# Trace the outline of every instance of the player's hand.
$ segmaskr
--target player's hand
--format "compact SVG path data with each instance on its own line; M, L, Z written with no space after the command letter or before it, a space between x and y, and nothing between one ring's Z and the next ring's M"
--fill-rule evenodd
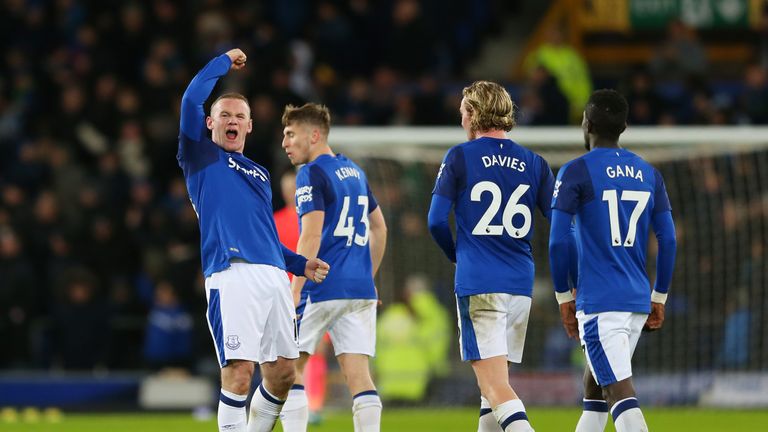
M312 258L307 261L304 275L307 279L312 281L316 283L322 283L325 278L326 278L330 268L329 264L326 263L318 258Z
M230 50L226 53L229 57L231 61L231 69L237 70L242 69L245 65L247 58L245 54L242 50L237 48Z
M377 303L377 307L381 307L383 304L383 302L380 297L378 292L378 288L374 285L375 294L376 294Z
M560 314L562 323L565 330L569 338L572 338L578 340L579 338L578 328L578 324L577 320L575 316L576 311L575 308L575 301L571 301L559 305L560 309Z
M664 319L665 305L661 303L657 303L651 302L651 311L649 315L643 328L643 331L650 332L660 329L662 327Z

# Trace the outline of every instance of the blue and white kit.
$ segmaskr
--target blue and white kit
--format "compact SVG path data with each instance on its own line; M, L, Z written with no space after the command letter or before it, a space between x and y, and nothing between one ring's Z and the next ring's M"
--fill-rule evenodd
M654 300L663 303L669 289L675 253L675 236L670 204L662 177L656 169L634 153L622 148L595 148L585 155L564 165L559 172L552 200L552 223L550 237L550 258L555 289L559 294L570 291L567 280L568 268L572 265L564 239L574 222L578 261L578 272L576 305L580 334L592 372L600 385L604 386L631 376L631 356L651 307L652 295L646 269L646 257L649 228L653 227L659 242Z
M375 354L376 299L369 242L369 214L377 209L378 205L362 169L344 155L323 154L301 168L296 179L296 204L299 217L315 211L324 212L321 242L318 256L330 264L333 269L321 285L308 280L303 287L301 301L297 309L299 316L299 351L313 353L324 333L329 332L336 354L348 353L365 354L371 356Z
M283 273L282 279L271 274L274 270L287 270L303 276L306 259L290 251L279 242L272 214L272 199L269 172L240 153L224 151L209 138L206 126L203 105L219 78L230 70L231 59L225 54L213 59L193 78L182 98L179 144L177 159L184 175L189 196L199 220L203 272L206 278L206 292L208 300L208 321L222 368L230 359L242 359L260 362L275 360L276 356L294 358L298 356L295 339L293 307L285 311L284 298L291 299L287 276ZM233 263L258 266L246 271L235 269ZM254 296L254 283L261 286L261 297ZM263 340L272 340L273 347L261 347ZM290 339L282 337L287 333Z
M530 242L534 225L533 212L536 207L548 218L554 179L547 162L535 153L510 140L482 137L451 148L446 155L438 173L429 214L429 224L431 233L448 258L456 264L455 290L459 315L460 341L463 360L476 360L505 354L510 361L521 362L533 286L534 268ZM452 206L455 212L457 237L455 245L447 220Z

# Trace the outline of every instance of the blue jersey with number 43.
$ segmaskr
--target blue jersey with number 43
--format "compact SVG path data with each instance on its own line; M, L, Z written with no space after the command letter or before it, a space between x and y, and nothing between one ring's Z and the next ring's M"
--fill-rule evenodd
M650 284L646 271L646 246L653 213L670 211L670 204L662 177L656 169L634 153L620 148L595 148L588 153L564 165L559 171L552 202L552 208L574 215L576 220L576 240L578 251L577 309L590 313L609 311L620 311L648 313L650 308Z
M456 263L455 292L459 296L493 293L503 293L532 296L534 266L530 242L534 226L533 211L536 206L549 218L554 179L549 166L542 157L510 140L482 137L451 148L446 155L440 168L433 193L453 200L456 219Z
M308 295L312 302L337 299L376 299L372 270L372 264L369 243L369 222L368 215L377 208L377 203L371 191L363 170L343 155L330 156L326 154L303 166L297 175L296 194L296 202L299 218L313 211L324 211L324 219L321 242L318 257L330 264L331 270L323 283L317 284L308 280L304 287L303 296Z

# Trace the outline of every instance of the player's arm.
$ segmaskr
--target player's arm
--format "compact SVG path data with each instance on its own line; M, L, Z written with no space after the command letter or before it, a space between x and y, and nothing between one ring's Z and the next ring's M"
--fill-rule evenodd
M311 259L316 258L320 248L325 212L317 210L305 214L301 216L301 233L297 245L297 253ZM291 286L295 304L298 305L302 290L307 280L305 277L295 277L292 281ZM297 276L302 275L293 273Z
M664 304L670 287L675 260L676 250L676 233L671 211L665 211L654 214L652 220L653 227L658 241L657 268L657 275L651 301Z
M428 215L428 224L430 232L434 240L443 251L446 256L451 262L456 263L456 252L455 245L449 225L449 214L454 203L447 198L437 194L433 194Z
M293 274L300 276L304 274L304 270L307 263L307 258L303 256L292 251L281 243L281 249L285 263L286 263L286 269Z
M656 282L651 297L651 313L647 319L646 326L648 330L656 330L662 327L664 319L664 310L671 282L675 259L676 251L676 234L671 211L662 211L654 214L652 220L653 227L658 241L657 268Z
M575 316L575 300L568 281L571 266L572 254L571 247L573 234L571 225L572 215L562 210L552 209L549 246L550 263L552 276L555 289L555 295L559 305L561 318L564 327L569 337L578 339L578 326Z
M205 129L205 115L203 105L208 98L219 78L227 74L230 69L240 69L244 67L246 59L245 54L239 49L234 49L216 57L203 67L191 81L184 93L182 98L181 109L180 128L182 133L192 140L197 141L201 138Z
M655 178L654 208L652 218L652 225L658 241L657 268L656 282L651 297L651 312L646 322L646 329L653 330L661 328L664 320L664 308L671 282L676 252L676 234L669 200L663 178L658 170L654 170Z
M433 238L451 262L456 263L456 248L449 225L449 215L459 191L463 189L466 175L463 152L460 147L452 147L447 153L439 170L434 188L428 216L428 227Z
M571 263L571 239L573 235L571 227L572 215L561 210L553 209L550 229L549 246L549 251L551 271L556 297L560 304L565 302L574 300L568 281Z
M568 336L574 339L578 339L578 326L575 316L575 305L574 296L568 284L568 274L575 278L578 258L576 252L574 231L572 223L573 215L577 213L583 201L592 199L594 194L591 187L591 181L583 161L577 160L565 165L561 168L554 186L551 204L551 220L549 246L550 263L555 293L560 309L561 320Z
M537 200L537 205L542 213L551 223L552 215L552 203L554 191L555 180L552 171L547 162L543 158L539 158L541 165L540 169L541 175ZM571 224L568 237L566 238L568 245L568 260L569 264L568 273L572 288L576 286L578 278L578 264L576 248L575 231L575 226Z
M376 207L368 216L370 225L370 237L369 244L371 256L373 276L375 276L382 262L386 247L387 229L384 217L380 207Z

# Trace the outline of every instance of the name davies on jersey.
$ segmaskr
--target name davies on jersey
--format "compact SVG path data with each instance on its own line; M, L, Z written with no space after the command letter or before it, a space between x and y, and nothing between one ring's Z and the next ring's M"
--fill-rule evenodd
M485 168L489 168L493 166L497 166L506 167L520 172L524 172L526 167L526 163L516 158L510 156L496 155L489 156L483 156L481 157L483 164Z
M232 157L228 157L228 167L236 170L245 174L261 180L265 183L267 181L266 177L259 169L254 167L253 169L247 169L238 164Z
M626 177L632 178L637 180L644 181L643 177L643 173L641 169L633 166L627 165L623 166L619 165L614 166L606 166L606 174L609 178Z
M353 177L360 179L361 175L357 169L350 167L342 167L334 171L339 180L345 180L346 178Z

